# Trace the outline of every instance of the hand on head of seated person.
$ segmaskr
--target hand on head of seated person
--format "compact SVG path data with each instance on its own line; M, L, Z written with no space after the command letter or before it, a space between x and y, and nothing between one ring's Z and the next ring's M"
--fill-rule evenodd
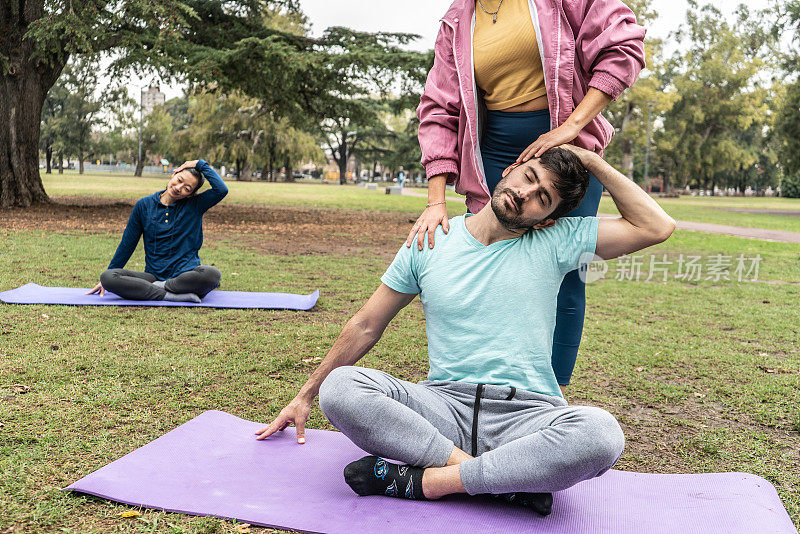
M187 168L195 168L199 160L192 160L184 162L181 166L177 167L179 168L174 169L172 174L174 175L179 172Z

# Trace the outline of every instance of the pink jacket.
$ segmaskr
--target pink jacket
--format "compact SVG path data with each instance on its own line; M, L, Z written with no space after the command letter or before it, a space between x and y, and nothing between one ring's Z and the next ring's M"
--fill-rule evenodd
M543 65L552 129L562 124L582 100L589 87L594 87L615 99L634 83L645 62L644 39L645 29L636 24L634 13L619 0L528 0ZM467 206L473 214L480 210L490 199L480 157L478 114L478 93L475 85L472 52L475 0L455 0L445 15L435 45L435 56L417 112L420 123L418 136L427 177L449 172L448 183L455 183L456 192L466 195ZM580 132L573 143L601 154L615 132L606 119L599 115Z

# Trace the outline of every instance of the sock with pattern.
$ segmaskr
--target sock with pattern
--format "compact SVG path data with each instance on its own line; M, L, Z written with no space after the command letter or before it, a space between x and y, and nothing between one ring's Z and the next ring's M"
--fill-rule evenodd
M356 493L362 496L369 495L382 495L419 500L427 500L422 491L422 479L424 468L405 465L394 464L376 456L367 456L347 465L344 470L345 480Z

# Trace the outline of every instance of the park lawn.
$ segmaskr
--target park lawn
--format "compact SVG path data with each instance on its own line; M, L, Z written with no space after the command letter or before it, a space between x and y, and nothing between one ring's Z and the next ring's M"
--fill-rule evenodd
M777 230L800 232L800 199L765 197L700 197L682 196L678 198L655 198L660 204L675 220ZM798 216L793 216L770 213L753 213L726 211L730 209L756 209L792 211L797 212ZM618 214L613 201L608 195L603 195L599 209L601 213Z
M0 305L0 385L23 384L31 389L0 389L0 531L21 526L23 532L235 532L231 522L144 510L141 518L123 519L118 515L130 507L57 491L68 484L209 409L224 410L250 420L268 422L288 402L335 339L342 325L374 290L387 263L386 255L274 255L230 237L207 236L203 255L223 270L225 290L321 292L319 304L310 312L239 310L26 306ZM796 526L800 524L800 359L796 343L800 313L796 306L800 292L800 254L796 245L679 231L668 242L639 254L645 263L650 255L673 262L669 271L675 275L679 256L761 256L758 282L715 280L653 282L614 280L625 260L610 262L606 278L586 286L589 304L582 347L569 395L572 402L603 406L619 417L629 441L618 468L651 472L746 471L765 477L775 485ZM120 235L107 233L19 231L0 230L0 291L26 283L91 287ZM422 380L427 370L424 321L418 300L401 312L363 363L409 380ZM316 406L308 427L332 429ZM341 196L330 201L350 206L349 191L333 187ZM388 208L405 211L404 198L390 197ZM140 249L128 265L143 268Z
M394 211L418 213L425 207L425 199L407 196L386 195L382 186L376 191L368 191L362 187L352 185L267 182L240 182L228 178L226 182L230 190L226 203L286 206L323 207L353 210ZM751 209L789 210L800 212L800 199L737 197L695 197L683 196L678 199L657 198L658 202L677 220L800 232L800 217L763 213L726 212L724 208ZM72 170L61 174L41 174L45 188L51 196L88 196L134 200L163 188L167 177L146 176L138 178L131 175L90 173L80 175ZM448 212L451 216L464 213L463 196L447 191ZM603 213L618 214L613 202L606 194L601 201L599 211ZM426 188L411 188L417 193L426 194Z
M354 210L389 211L397 212L418 213L425 208L426 199L411 196L385 195L385 186L379 186L378 190L368 191L362 186L320 183L242 182L227 178L226 183L230 191L224 202L229 203L284 206L324 207ZM124 174L78 174L74 171L67 171L63 174L42 174L43 185L50 196L86 196L135 200L163 189L168 179L167 174L162 177L146 176L140 178ZM447 204L452 215L464 213L463 197L448 190L445 198L454 201ZM421 194L427 194L427 188L411 188Z

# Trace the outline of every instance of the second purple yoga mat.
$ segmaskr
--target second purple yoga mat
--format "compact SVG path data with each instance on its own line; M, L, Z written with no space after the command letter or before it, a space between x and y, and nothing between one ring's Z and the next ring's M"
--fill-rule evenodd
M491 533L692 534L790 534L797 533L772 484L759 477L743 473L684 475L660 475L613 471L554 495L553 513L545 519L530 511L492 500L464 497L450 498L435 502L418 502L385 497L358 497L347 487L342 475L343 466L365 454L340 433L307 429L307 444L297 445L293 428L264 441L255 441L253 432L262 426L219 411L208 411L66 488L128 504L199 515L235 518L252 524L316 533L403 534L424 533L447 534Z
M304 295L281 293L247 292L215 290L208 294L199 304L182 302L158 301L139 301L127 300L107 291L104 296L85 294L90 289L82 288L47 287L32 283L0 293L0 301L13 304L89 305L122 306L187 307L236 308L280 309L309 310L317 303L319 291Z

